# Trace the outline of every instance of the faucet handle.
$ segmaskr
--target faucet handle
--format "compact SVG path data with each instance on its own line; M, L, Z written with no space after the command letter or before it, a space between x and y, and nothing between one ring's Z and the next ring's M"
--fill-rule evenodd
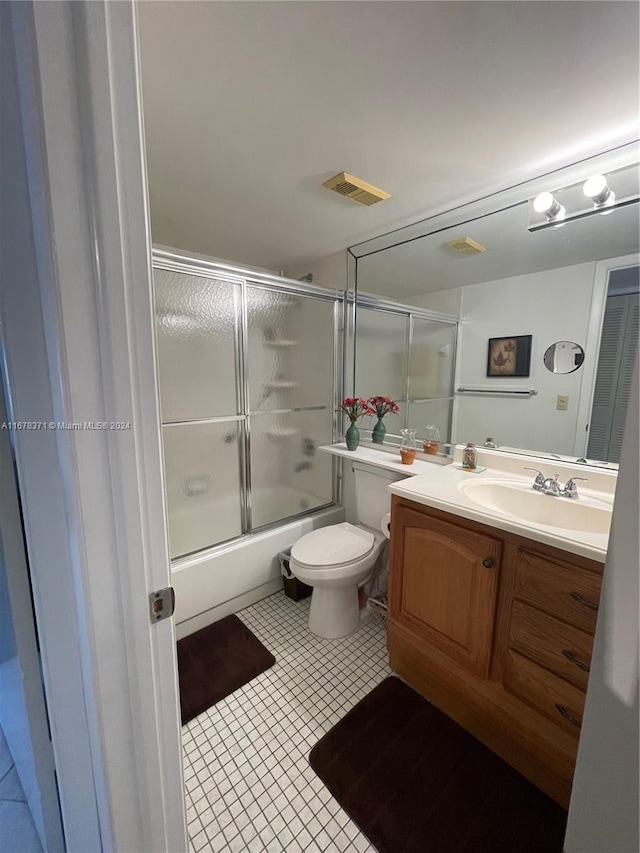
M530 471L536 473L536 477L532 487L535 490L540 491L543 489L543 485L545 481L545 478L542 472L537 469L529 467L524 467L524 471Z
M567 482L564 488L561 493L564 496L575 499L579 497L577 488L576 481L587 481L589 478L579 477L571 477Z

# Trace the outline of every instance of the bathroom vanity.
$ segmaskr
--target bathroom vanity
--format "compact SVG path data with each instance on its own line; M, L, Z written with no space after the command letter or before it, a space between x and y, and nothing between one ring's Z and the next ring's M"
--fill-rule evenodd
M491 470L478 475L461 473L450 466L429 479L424 476L393 485L388 624L390 667L422 694L558 802L568 806L589 670L606 548L606 534L562 529L490 512L476 511L465 498L466 482L510 483L512 488L525 487L524 479ZM561 517L567 500L577 514L578 501L534 494L541 507ZM597 505L597 499L589 495L581 508L589 526L589 509Z

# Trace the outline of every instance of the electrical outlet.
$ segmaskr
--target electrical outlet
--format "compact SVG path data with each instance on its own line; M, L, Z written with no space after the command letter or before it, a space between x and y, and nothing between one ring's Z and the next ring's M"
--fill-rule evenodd
M560 411L568 411L569 396L567 395L557 395L556 409Z

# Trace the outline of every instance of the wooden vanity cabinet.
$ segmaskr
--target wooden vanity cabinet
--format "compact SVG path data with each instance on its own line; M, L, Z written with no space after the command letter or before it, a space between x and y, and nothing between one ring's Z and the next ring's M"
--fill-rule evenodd
M391 591L391 611L395 621L453 660L466 671L486 677L489 673L494 617L498 586L498 569L502 543L495 538L453 525L399 504L394 521L394 535L398 542L398 553L394 555L394 581Z
M395 496L392 501L388 628L388 645L391 668L437 706L564 806L568 804L589 670L600 591L602 564Z

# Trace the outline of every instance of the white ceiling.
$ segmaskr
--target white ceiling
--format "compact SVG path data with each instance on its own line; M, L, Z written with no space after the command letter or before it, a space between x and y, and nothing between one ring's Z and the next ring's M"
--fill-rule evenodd
M271 269L285 269L313 260L485 191L510 185L516 178L538 174L638 136L639 86L639 5L634 2L522 2L258 2L143 1L139 6L144 111L154 242ZM324 189L321 182L344 169L393 194L388 201L366 208Z

